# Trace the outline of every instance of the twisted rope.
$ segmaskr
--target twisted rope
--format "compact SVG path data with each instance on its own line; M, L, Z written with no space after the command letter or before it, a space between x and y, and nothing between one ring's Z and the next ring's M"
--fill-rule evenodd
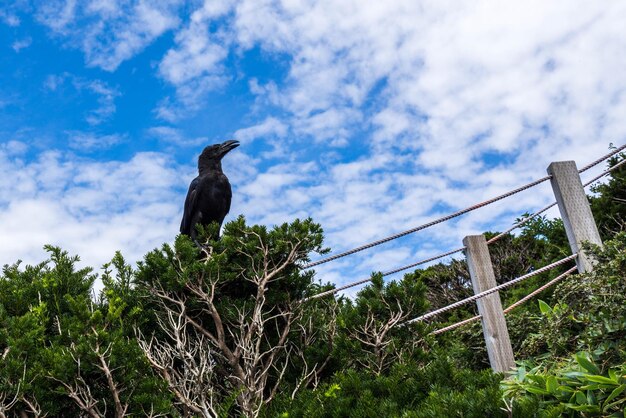
M587 187L588 186L599 179L607 175L614 170L626 163L626 158L624 159L613 166L607 169L601 173L594 177L583 185L583 187Z
M576 258L578 254L573 254L525 275L519 277L510 281L474 295L446 306L418 317L405 322L407 323L420 322L447 311L464 305L474 301L478 299L506 288L534 276L542 273Z
M454 254L465 250L465 247L463 247L425 259L419 261L414 263L381 273L382 277L385 277L399 272L405 270ZM320 293L309 297L303 300L304 302L340 292L341 291L362 284L370 282L372 278L370 278L357 281L326 291Z
M504 314L508 313L512 310L524 303L544 290L554 285L572 273L577 270L576 265L547 283L529 294L523 298L503 310ZM469 323L473 322L482 318L482 315L478 315L437 330L430 333L432 335L437 335L450 330L455 329Z
M542 178L491 199L487 200L427 223L382 239L360 246L348 251L315 261L304 266L303 268L306 269L332 261L379 245L427 228L452 219L467 213L483 207L533 187L550 179L552 176L546 176Z
M595 166L611 157L625 149L626 149L626 144L624 144L605 155L585 166L579 170L579 174Z
M467 247L463 247L453 250L425 259L421 260L417 262L407 265L382 273L383 277L405 270L433 261L464 251Z
M462 247L427 258L414 263L393 269L382 273L383 278L384 277L431 262L463 251L466 247ZM518 228L555 206L558 202L554 202L532 214L524 218L506 230L493 237L487 241L488 245L494 243ZM372 278L367 278L325 291L302 300L304 302L337 293L343 290L370 282ZM308 264L303 267L305 269L360 251L370 247L366 246L362 246L350 251ZM626 148L625 144L577 171L581 173L595 166ZM583 184L585 188L607 174L626 163L626 158ZM419 228L424 229L437 223L444 222L444 217L430 223L405 232L398 236L402 236L415 231ZM550 175L545 177L511 192L513 194L531 187L530 185L534 183L538 184L552 177ZM504 195L491 199L493 201L500 200ZM387 241L382 240L376 242L382 243L395 238L388 237ZM458 211L465 213L472 208L468 208L464 211ZM371 246L375 245L367 244Z
M488 205L533 187L550 179L552 177L548 175L518 188L488 200L482 202L427 223L373 242L366 244L344 252L306 264L303 268L307 269L362 251L419 231L449 220L453 219L464 214ZM580 169L579 174L595 166L605 160L625 149L626 149L626 144L625 144Z
M467 319L445 327L437 330L430 333L430 335L437 335L450 330L455 329L464 325L481 319L483 315L477 315L475 316Z
M527 301L538 294L557 283L578 269L576 265L568 270L537 289L518 301L514 303L502 311L506 314Z
M553 203L545 207L531 215L528 216L516 223L511 227L503 232L502 232L488 240L487 243L488 245L494 243L514 230L520 227L532 219L545 212L557 204L557 202L553 202Z
M557 202L555 201L549 205L530 215L521 220L508 229L487 241L487 245L497 241L514 230L518 228L539 215L556 206ZM604 171L582 185L586 187L608 174L626 162L626 158L618 163ZM609 154L580 169L579 174L587 170L626 148L626 144Z

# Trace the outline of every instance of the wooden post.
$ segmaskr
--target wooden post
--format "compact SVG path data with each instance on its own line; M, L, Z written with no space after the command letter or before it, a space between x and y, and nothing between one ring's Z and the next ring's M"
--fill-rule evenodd
M478 309L482 319L482 326L490 363L494 372L506 372L515 366L513 352L498 291L477 300ZM496 286L496 281L486 240L483 235L466 236L463 241L466 248L466 256L473 287L475 294L488 290Z
M577 262L578 271L582 273L591 271L593 267L591 261L581 250L581 244L585 241L599 245L603 245L590 208L588 200L581 182L578 170L574 161L552 162L546 171L552 176L551 182L568 238L572 253L578 253Z

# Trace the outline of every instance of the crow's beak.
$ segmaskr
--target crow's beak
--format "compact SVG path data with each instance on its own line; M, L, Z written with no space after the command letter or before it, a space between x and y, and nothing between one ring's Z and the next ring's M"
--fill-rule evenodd
M239 141L235 140L229 140L227 141L226 141L220 145L220 149L222 154L222 156L240 145Z

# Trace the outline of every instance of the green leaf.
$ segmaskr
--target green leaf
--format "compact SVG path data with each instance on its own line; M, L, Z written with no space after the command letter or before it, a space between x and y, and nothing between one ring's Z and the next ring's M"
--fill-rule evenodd
M541 313L545 315L552 314L552 308L545 302L541 300L538 301L541 312Z
M575 410L581 412L586 412L599 413L601 412L599 407L595 405L581 405L565 404L565 406L573 410Z
M578 390L575 394L575 399L577 404L582 405L586 404L587 402L587 398L583 392L579 391Z
M626 390L626 384L623 384L613 390L611 393L606 399L603 404L603 411L606 411L610 405L609 404L609 403L623 392Z
M542 388L533 386L529 386L525 388L526 390L527 391L534 394L545 395L550 395L550 392Z
M586 376L587 374L583 372L577 371L570 371L572 372L567 372L563 373L563 376L571 379L572 378L577 378Z
M546 390L551 393L556 393L558 385L558 382L555 376L549 376L546 380Z
M529 374L528 376L527 374L527 379L531 381L536 383L538 386L543 387L545 386L545 380L544 376L535 374Z
M589 380L593 382L605 384L608 385L617 386L620 384L616 381L600 375L588 375L585 377Z
M595 384L595 383L593 384L580 386L579 389L582 390L597 390L605 388L610 388L606 386L608 385Z
M576 354L576 359L579 365L589 372L595 375L599 375L600 374L600 370L596 365L591 362L587 356L587 354L583 352L580 352Z

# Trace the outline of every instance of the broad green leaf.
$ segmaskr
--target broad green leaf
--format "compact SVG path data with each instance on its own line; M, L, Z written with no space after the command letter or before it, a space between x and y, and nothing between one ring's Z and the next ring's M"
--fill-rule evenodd
M600 372L599 368L588 359L586 353L582 352L580 352L576 354L576 359L579 365L589 372L595 375L599 375L601 373Z
M600 375L588 375L585 377L589 380L593 382L600 383L607 385L618 386L618 382L616 381Z
M583 392L579 391L578 390L575 394L576 403L580 405L583 405L587 403L587 398Z
M551 393L546 390L542 388L533 386L530 386L526 388L526 392L527 391L531 393L542 395L548 395Z
M558 385L558 384L557 380L555 376L549 376L546 380L546 390L551 393L555 393L557 389Z
M596 405L581 405L565 404L568 408L581 412L586 412L599 413L601 412L600 408Z
M564 373L563 372L563 376L569 378L573 378L571 379L582 377L587 375L586 373L578 371L572 371Z
M580 390L597 390L605 388L611 388L611 387L607 385L595 384L592 384L588 385L584 385L579 387Z
M545 377L541 375L532 374L528 374L527 377L527 379L536 383L540 386L543 387L545 386Z
M552 308L545 302L541 300L539 300L538 302L542 314L546 315L552 313Z

